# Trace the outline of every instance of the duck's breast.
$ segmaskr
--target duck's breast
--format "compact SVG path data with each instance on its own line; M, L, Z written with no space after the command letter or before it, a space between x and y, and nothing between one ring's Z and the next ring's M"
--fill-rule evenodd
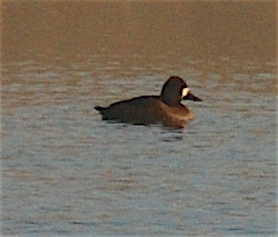
M163 103L162 102L161 107L164 115L163 124L166 126L181 126L186 122L193 119L194 117L193 113L185 106L181 104L177 106L169 106Z

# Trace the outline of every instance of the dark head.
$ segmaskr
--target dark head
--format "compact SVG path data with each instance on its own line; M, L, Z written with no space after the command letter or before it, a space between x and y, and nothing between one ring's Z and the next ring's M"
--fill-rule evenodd
M190 93L190 89L187 86L183 79L177 76L171 76L166 82L163 86L160 97L162 101L171 106L174 106L180 104L181 100L185 100L202 101L201 99L197 97Z

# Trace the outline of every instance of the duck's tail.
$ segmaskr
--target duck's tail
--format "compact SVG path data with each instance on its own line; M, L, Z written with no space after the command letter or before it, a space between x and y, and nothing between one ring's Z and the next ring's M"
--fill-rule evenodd
M105 108L99 106L95 106L97 107L93 107L101 114L103 114L103 111Z

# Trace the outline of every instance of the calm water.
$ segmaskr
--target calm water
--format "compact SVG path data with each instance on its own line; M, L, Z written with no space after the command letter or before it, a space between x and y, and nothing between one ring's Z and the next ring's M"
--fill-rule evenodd
M2 234L17 235L185 235L277 235L277 137L276 133L277 125L276 113L277 77L274 46L276 37L272 22L275 17L272 4L216 4L160 3L143 4L131 3L41 4L31 2L22 4L14 3L5 4L2 70L1 141L2 185L1 195L2 223ZM106 106L115 101L141 95L159 94L163 84L172 74L183 77L195 95L203 99L202 103L186 102L187 106L194 112L196 118L182 129L174 130L155 125L146 127L104 122L93 108L96 105ZM241 32L242 22L238 22L238 14L249 9L245 19L245 32ZM229 33L229 44L223 39L228 29L222 25L227 20L235 33ZM213 17L220 12L226 17L217 23ZM154 41L165 35L175 37L170 40ZM12 27L19 23L24 31L17 31ZM191 48L195 41L200 44L200 48ZM212 19L201 23L197 20L203 18ZM248 39L244 44L236 44L242 42L240 37ZM269 44L262 43L266 34ZM188 43L181 40L186 36Z

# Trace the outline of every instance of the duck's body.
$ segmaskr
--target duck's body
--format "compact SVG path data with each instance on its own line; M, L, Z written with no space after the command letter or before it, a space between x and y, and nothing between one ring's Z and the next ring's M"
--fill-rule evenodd
M160 123L166 126L182 126L183 123L188 120L193 119L193 115L188 108L181 104L177 107L172 107L162 102L159 96L141 96L133 99L122 101L111 104L109 107L106 108L98 107L95 108L102 114L103 120L115 120L121 122L135 124L149 125L150 124Z
M185 82L181 78L177 77L170 77L168 81L164 85L160 96L144 96L133 98L129 100L121 101L114 103L109 106L105 108L98 106L94 108L100 112L104 120L113 120L126 123L147 125L152 124L159 123L165 126L177 127L181 127L187 121L193 119L193 115L188 108L179 102L183 99L190 99L196 101L202 101L190 93Z

